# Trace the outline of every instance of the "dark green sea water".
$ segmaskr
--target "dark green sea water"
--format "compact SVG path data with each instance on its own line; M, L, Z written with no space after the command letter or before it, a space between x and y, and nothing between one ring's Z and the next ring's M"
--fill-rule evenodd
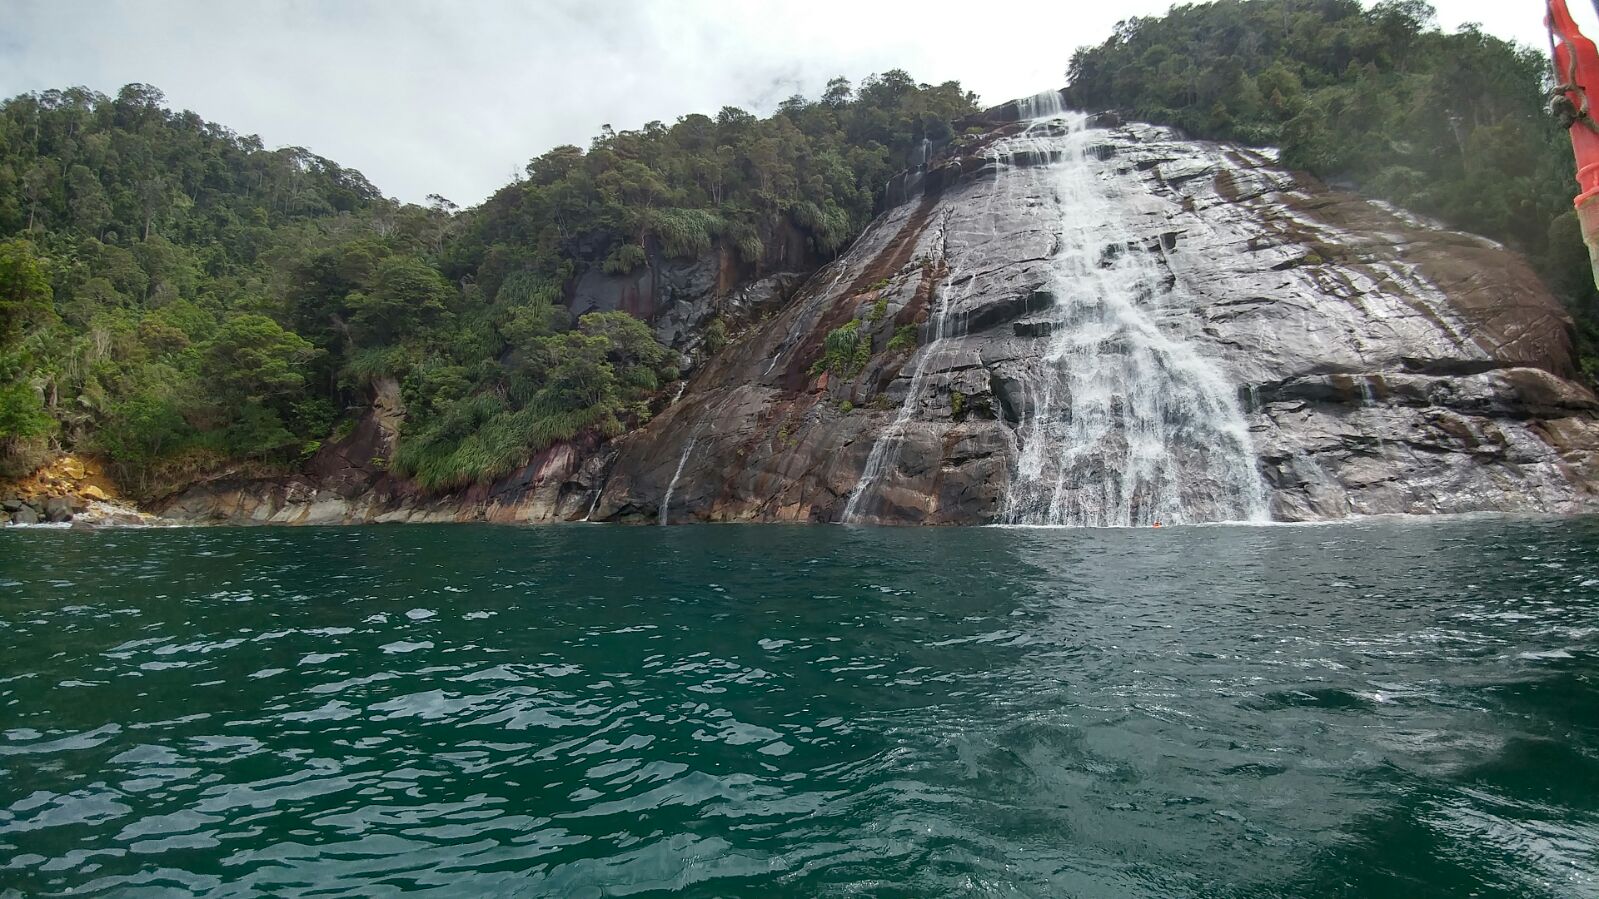
M475 527L0 532L0 895L551 895L1243 897L1294 896L1584 896L1599 895L1599 521L1451 521L1107 532L746 527L504 529Z

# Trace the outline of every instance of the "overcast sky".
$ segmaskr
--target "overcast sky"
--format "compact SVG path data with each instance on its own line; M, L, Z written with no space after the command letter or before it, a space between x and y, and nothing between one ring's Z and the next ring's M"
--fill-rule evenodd
M1118 18L1162 12L1171 0L1018 0L904 3L897 0L503 0L258 0L249 4L220 0L0 0L0 96L80 84L112 95L125 82L145 82L164 90L169 102L276 146L297 145L362 171L387 194L415 202L436 191L465 206L479 202L539 153L562 142L584 145L604 122L621 129L733 104L765 114L794 92L816 96L829 76L859 77L898 66L925 83L957 79L990 104L1062 84L1072 49L1105 40ZM1433 0L1444 28L1475 21L1494 34L1543 47L1542 4L1528 0ZM1587 0L1571 0L1585 24L1595 17Z

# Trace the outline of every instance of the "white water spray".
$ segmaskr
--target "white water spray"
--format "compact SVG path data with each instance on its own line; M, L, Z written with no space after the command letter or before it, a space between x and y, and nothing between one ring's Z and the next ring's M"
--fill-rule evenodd
M1219 370L1190 346L1163 331L1156 316L1167 286L1160 266L1160 238L1129 223L1130 198L1123 195L1113 171L1091 152L1097 141L1084 116L1059 113L1059 95L1040 95L1018 105L1037 114L1024 134L995 147L1002 166L1025 153L1030 164L1049 163L1061 217L1049 288L1058 301L1048 314L1052 334L1019 428L1022 450L1005 502L1004 520L1022 525L1132 526L1265 518L1265 500L1247 427L1236 393Z
M1020 120L1036 122L1061 117L1065 112L1064 103L1060 91L1052 90L1038 93L1030 97L1018 99L1016 103Z

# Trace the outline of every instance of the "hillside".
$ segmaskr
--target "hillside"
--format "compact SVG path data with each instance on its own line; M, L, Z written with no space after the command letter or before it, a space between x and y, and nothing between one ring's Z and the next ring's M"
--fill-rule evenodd
M355 468L363 485L375 472L422 498L486 490L563 445L595 446L647 426L696 373L745 378L717 360L794 301L806 276L839 257L876 216L923 192L928 172L999 137L958 84L926 85L896 70L852 84L836 78L820 99L792 98L766 119L732 108L598 135L587 148L557 147L530 160L524 176L471 210L434 196L426 207L389 201L361 175L302 148L266 149L260 140L166 107L159 90L132 84L111 98L80 88L16 97L0 105L0 476L25 473L58 449L98 454L130 495L151 501L208 478L271 478ZM1179 127L1194 137L1281 148L1282 164L1510 246L1538 273L1515 267L1531 295L1548 286L1576 319L1572 375L1591 380L1599 370L1599 307L1569 204L1571 156L1565 137L1542 110L1544 68L1540 55L1474 31L1441 34L1423 2L1390 0L1366 9L1352 0L1224 0L1123 23L1109 41L1072 57L1067 104ZM798 392L819 372L857 372L862 343L854 334L823 335L827 358L798 360L783 389ZM903 353L936 337L926 296L882 338ZM886 267L854 287L888 288Z
M191 113L170 111L155 88L130 84L113 99L80 88L18 97L0 106L0 312L0 456L11 475L28 470L56 446L104 453L126 489L147 498L214 471L291 471L327 440L349 433L379 379L402 384L407 417L393 467L431 490L500 477L551 441L589 432L611 436L648 419L651 401L679 374L680 357L659 345L643 323L619 311L575 319L567 310L577 278L590 271L616 276L722 244L736 252L734 278L830 257L873 215L874 193L926 140L948 138L950 121L973 110L973 98L954 84L919 85L897 70L853 86L838 78L819 101L795 97L766 120L734 108L631 131L605 130L588 148L556 147L529 162L526 176L467 212L436 196L428 208L388 201L359 174L300 148L272 150Z

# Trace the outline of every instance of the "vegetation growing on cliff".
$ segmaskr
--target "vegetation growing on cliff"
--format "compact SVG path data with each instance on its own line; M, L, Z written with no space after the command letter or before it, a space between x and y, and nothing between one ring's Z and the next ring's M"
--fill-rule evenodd
M1573 309L1582 331L1588 376L1599 377L1599 306L1570 198L1575 194L1572 155L1567 136L1544 110L1549 68L1544 50L1517 46L1469 26L1452 35L1437 29L1432 7L1421 0L1383 0L1367 8L1355 0L1223 0L1175 7L1166 16L1128 19L1101 46L1079 50L1070 61L1068 100L1084 108L1119 108L1139 119L1177 125L1195 136L1282 147L1284 163L1332 179L1352 182L1372 195L1521 249Z
M812 375L819 375L825 372L839 378L848 379L855 377L870 362L872 342L870 333L861 328L862 320L855 319L830 331L825 337L823 353L812 366Z
M564 305L574 278L587 268L629 272L655 253L688 257L721 242L752 272L782 262L779 253L796 233L821 257L840 249L870 219L876 191L924 138L941 139L976 100L952 82L931 87L894 70L853 85L837 78L818 101L794 97L767 119L733 108L618 132L607 125L587 149L560 146L531 161L525 177L464 212L440 196L421 207L388 200L360 174L300 148L271 149L189 112L171 111L155 88L131 84L112 98L80 88L19 96L0 105L0 468L26 469L49 443L104 452L125 484L139 493L163 490L197 474L231 465L291 465L342 429L377 379L396 378L410 409L393 466L430 487L455 487L508 472L547 442L591 429L610 434L647 414L646 402L678 362L640 323L619 314L571 320Z
M42 264L27 242L14 239L0 242L0 474L18 473L38 463L43 440L55 430L55 422L46 409L40 392L33 383L34 356L26 338L51 318L51 290Z

